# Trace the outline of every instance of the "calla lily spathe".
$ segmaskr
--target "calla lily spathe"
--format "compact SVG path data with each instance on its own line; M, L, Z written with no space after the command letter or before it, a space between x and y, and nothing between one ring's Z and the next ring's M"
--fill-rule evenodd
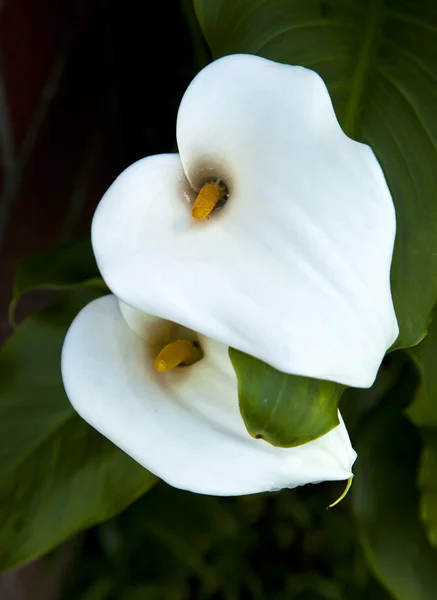
M252 438L247 432L238 407L237 380L229 359L227 347L203 336L196 336L204 353L202 360L190 366L177 368L167 373L158 373L154 367L154 356L169 338L181 335L181 327L158 318L143 314L119 302L115 296L106 296L87 305L73 321L65 341L62 356L62 373L65 387L71 403L83 418L146 468L173 486L199 493L218 495L238 495L278 489L329 480L343 480L351 477L351 469L356 457L341 417L339 426L319 439L292 449L277 448L264 441Z
M220 342L257 357L284 372L335 381L350 386L367 387L372 384L384 354L399 335L389 280L395 233L395 209L382 171L370 147L347 138L340 128L325 84L315 72L301 67L282 65L253 56L235 55L214 62L199 73L184 94L177 120L177 138L180 154L152 156L135 163L118 178L101 201L93 220L92 241L99 268L108 286L118 297L137 309L182 324ZM221 180L229 193L225 206L203 221L193 220L190 210L200 188L212 180Z

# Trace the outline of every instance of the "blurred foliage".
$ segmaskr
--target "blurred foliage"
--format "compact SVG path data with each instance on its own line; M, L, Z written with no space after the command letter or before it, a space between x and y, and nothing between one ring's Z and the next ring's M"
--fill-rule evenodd
M224 599L319 600L366 599L385 600L389 598L369 575L346 504L326 512L325 507L345 484L327 484L273 494L266 494L235 498L203 497L173 489L161 483L117 518L88 532L82 539L82 547L62 600L155 600Z
M413 423L420 427L437 427L437 370L436 366L437 352L437 314L434 310L434 318L430 325L427 335L421 344L409 350L409 354L417 368L421 376L421 384L418 389L412 402L408 408L407 413Z
M26 562L48 551L69 536L86 527L109 518L124 508L154 484L157 479L83 421L73 409L65 394L60 373L61 351L67 328L78 311L97 295L86 287L63 294L54 305L27 317L0 352L0 571Z
M408 403L415 391L415 378L409 365L400 372L395 384L380 404L363 419L357 435L356 448L360 458L355 469L354 509L367 558L377 575L398 600L432 600L436 597L437 583L437 551L431 547L419 518L418 509L419 496L416 481L416 475L421 446L419 433L402 413L402 408Z
M419 468L419 486L421 494L420 499L420 516L425 526L425 529L430 543L437 548L437 430L426 430L423 435L424 439L424 444L421 456Z
M9 313L9 319L12 325L15 326L15 310L20 299L27 293L39 290L63 291L84 288L103 293L109 291L100 276L89 239L83 239L57 248L40 255L30 257L21 261L16 270L14 280L13 297L10 304Z
M437 547L437 318L434 310L434 318L429 328L428 335L421 344L414 348L410 349L409 354L413 360L421 377L421 383L412 402L408 407L406 413L414 424L421 428L423 447L419 467L419 487L421 492L420 503L420 515L425 526L429 541L433 546Z

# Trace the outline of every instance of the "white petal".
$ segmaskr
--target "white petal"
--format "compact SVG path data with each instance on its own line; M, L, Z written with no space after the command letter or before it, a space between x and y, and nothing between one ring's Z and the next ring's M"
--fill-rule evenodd
M105 296L86 306L72 324L65 341L62 357L62 370L65 388L73 405L82 417L146 468L174 486L200 493L220 495L240 495L328 480L342 480L350 477L350 471L356 456L343 423L320 439L294 449L275 448L262 440L254 440L246 431L238 407L236 379L225 346L199 336L206 357L194 365L168 373L156 373L150 349L158 342L149 333L155 324L146 314L141 328L141 318L130 319L141 337L125 323L115 296Z
M213 62L196 77L184 96L178 116L177 136L183 166L192 186L188 184L177 155L163 155L142 160L123 173L106 194L97 211L93 225L93 245L102 275L114 293L136 308L182 324L223 343L257 357L283 371L363 387L371 386L384 354L398 336L389 278L395 232L395 215L392 200L380 167L370 148L348 138L340 129L325 85L318 75L305 68L281 65L252 56L236 55ZM226 205L203 222L193 221L189 203L204 182L215 177L223 178L231 193Z

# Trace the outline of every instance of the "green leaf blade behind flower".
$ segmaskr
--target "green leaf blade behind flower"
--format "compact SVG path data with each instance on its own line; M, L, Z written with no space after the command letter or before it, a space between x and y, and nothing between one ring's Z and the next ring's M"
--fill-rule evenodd
M414 424L420 427L432 427L437 428L437 312L434 311L432 323L430 325L428 333L422 342L407 352L413 361L418 371L421 378L421 383L414 397L412 402L406 410L407 414Z
M262 438L276 446L291 447L300 445L322 436L339 424L338 411L338 404L345 387L336 383L286 374L279 371L257 359L231 348L229 354L238 378L238 385L240 410L247 429L253 437Z
M95 293L85 290L66 293L54 306L29 316L0 351L0 492L0 570L5 570L29 561L47 552L62 541L78 531L100 522L118 513L153 485L157 479L89 426L76 414L65 395L61 378L60 365L62 344L70 322L83 305L95 297Z
M56 248L41 254L27 258L19 263L14 282L14 293L20 295L30 290L38 288L57 288L61 289L80 284L88 280L99 277L99 273L92 249L90 239L82 239Z
M433 318L428 334L420 344L412 348L408 352L414 363L421 378L421 382L411 403L406 410L407 415L413 423L422 429L423 447L420 462L418 481L420 492L420 516L424 524L429 542L437 548L437 326L436 311L434 311Z
M420 516L424 524L430 544L437 548L437 430L425 431L424 438L424 446L421 454L419 472L420 504Z
M88 288L104 294L109 291L100 276L89 239L80 239L35 256L28 257L20 262L15 273L13 295L9 310L10 321L13 325L16 306L21 297L27 293L37 290L65 291L80 288Z
M392 401L397 399L392 395L391 399L386 398L377 409L373 410L359 429L356 447L358 458L354 468L355 474L352 490L353 505L361 540L367 559L375 574L396 600L435 600L437 587L437 552L429 543L418 514L418 497L416 485L416 472L420 448L419 434L398 409L392 407ZM401 396L406 382L401 381L394 394Z
M437 119L435 115L435 89L437 78L437 12L433 4L425 0L409 3L392 0L325 0L273 0L255 3L251 0L195 0L196 13L214 57L241 52L259 55L279 62L302 65L317 71L328 85L340 123L348 135L371 146L382 166L396 206L398 228L392 270L392 290L401 332L395 347L410 347L420 341L427 327L430 313L437 299L437 170L433 167L437 162Z

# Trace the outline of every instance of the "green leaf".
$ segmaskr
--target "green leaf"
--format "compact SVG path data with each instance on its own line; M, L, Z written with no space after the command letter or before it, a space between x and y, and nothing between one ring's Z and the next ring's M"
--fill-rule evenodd
M437 168L437 122L435 106L437 75L437 13L432 2L421 0L414 2L398 2L394 0L261 0L195 0L197 15L214 57L240 52L256 54L281 62L306 66L318 72L328 85L340 123L348 135L369 144L375 152L385 172L396 206L398 226L392 273L392 289L400 330L396 347L411 347L419 341L427 327L429 316L437 298Z
M420 490L420 516L424 524L429 542L437 548L437 327L436 310L428 334L421 343L407 352L413 361L421 378L421 382L412 402L407 408L406 413L413 423L421 427L424 441L424 447L421 455L418 481Z
M430 545L418 517L418 497L416 485L416 474L420 445L418 433L398 409L392 407L392 400L403 393L404 381L392 392L392 399L388 398L371 413L359 432L358 439L354 444L359 456L354 469L355 475L352 491L353 504L362 543L368 560L375 574L397 600L435 600L437 587L437 552Z
M89 239L83 239L62 246L44 253L25 259L21 261L15 274L13 296L9 310L9 318L13 325L16 306L20 298L26 293L36 290L67 290L79 287L88 287L92 289L99 290L103 293L109 291L100 276Z
M434 311L434 318L429 328L428 334L421 343L408 351L409 356L411 357L421 377L421 383L411 405L407 409L407 413L411 420L417 425L423 427L437 427L437 323L436 314Z
M336 383L304 377L285 374L259 360L234 349L230 349L229 354L237 375L240 410L248 431L253 437L262 438L276 446L289 447L297 446L317 438L331 430L339 423L338 414L338 404L345 387Z
M419 473L420 501L420 515L425 527L429 542L437 549L437 430L427 431L424 437L424 447L421 455Z
M15 275L14 286L14 294L22 294L32 289L43 288L51 288L62 289L81 284L86 281L100 276L89 239L83 239L59 247L55 249L26 259L21 262Z
M155 478L115 446L90 427L75 413L64 393L60 371L60 359L63 340L69 324L80 308L96 295L88 290L65 293L55 306L28 317L0 351L0 570L7 569L31 560L45 553L73 533L109 518L119 512L153 485Z

